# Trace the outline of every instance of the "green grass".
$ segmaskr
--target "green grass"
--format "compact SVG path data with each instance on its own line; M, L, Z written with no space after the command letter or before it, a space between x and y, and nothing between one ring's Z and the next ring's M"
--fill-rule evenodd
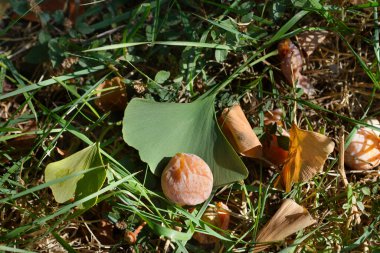
M359 126L366 126L380 130L364 122L367 118L379 116L379 35L377 2L354 6L346 2L339 5L331 1L189 1L163 0L141 2L131 1L97 1L87 5L70 30L67 26L66 13L60 12L39 15L42 22L34 23L11 15L28 11L14 0L9 0L11 6L0 21L0 252L34 252L61 250L79 252L84 249L96 252L164 252L246 252L254 248L256 235L277 209L282 199L291 198L306 208L318 223L268 248L267 252L336 252L340 249L344 252L378 252L380 243L380 208L378 167L369 172L346 171L351 186L345 190L337 170L339 153L337 148L328 159L323 172L308 182L296 184L289 194L274 188L273 184L279 172L278 168L268 168L256 160L241 158L249 172L248 178L214 190L209 199L192 210L173 205L162 194L160 180L141 159L138 152L124 142L122 135L123 111L103 111L94 104L98 94L96 88L103 82L117 76L125 81L129 101L133 98L143 98L160 102L188 103L215 95L214 107L217 115L226 107L236 102L240 102L253 128L259 136L263 133L263 113L274 108L284 108L285 129L289 129L295 118L300 128L323 132L337 143L341 126L346 128L346 148ZM47 165L97 142L100 146L100 152L107 166L107 179L102 189L84 198L63 204L56 203L48 187L55 181L45 183L43 175ZM295 36L305 30L326 30L332 33L307 60L305 74L313 79L318 92L314 98L309 98L286 84L281 72L277 49L278 42L286 38L296 42ZM231 210L231 222L228 230L221 234L218 229L200 219L207 208L219 201L226 203ZM211 246L200 245L191 237L195 231L218 236L221 242ZM126 230L134 231L143 221L147 222L134 245L128 245L123 237ZM98 196L98 204L85 212L78 211L77 206ZM356 224L351 212L356 209L362 220ZM75 61L70 67L61 64L69 59ZM62 182L73 175L56 180Z

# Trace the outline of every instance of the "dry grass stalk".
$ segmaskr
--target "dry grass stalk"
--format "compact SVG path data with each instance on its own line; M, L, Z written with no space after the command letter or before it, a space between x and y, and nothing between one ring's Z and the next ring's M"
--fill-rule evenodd
M253 252L259 252L270 246L269 242L279 241L283 240L288 236L297 232L317 222L313 219L305 208L299 205L291 199L286 199L284 201L279 209L266 225L261 229L257 237L256 242L258 244L255 248Z
M345 172L344 161L345 144L344 131L344 126L342 126L340 135L339 152L339 160L338 171L342 178L343 183L346 188L348 187L348 182L347 177Z

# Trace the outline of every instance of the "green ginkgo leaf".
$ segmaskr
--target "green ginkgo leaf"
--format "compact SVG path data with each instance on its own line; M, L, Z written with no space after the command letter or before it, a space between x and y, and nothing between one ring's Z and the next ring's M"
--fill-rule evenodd
M191 103L184 104L176 103L162 103L141 99L133 99L128 105L125 111L123 122L123 137L127 144L135 148L139 151L140 157L143 161L147 162L152 172L157 175L160 175L161 171L171 157L180 152L196 154L204 160L212 170L214 178L214 186L219 186L247 178L248 172L244 164L223 135L215 119L214 102L214 96L210 96Z
M69 200L79 200L99 190L102 186L105 180L106 174L105 166L103 164L101 156L99 152L99 148L97 144L94 144L59 161L48 164L45 170L45 181L47 182L77 173L83 171L88 170L90 171L76 176L71 177L64 181L50 185L55 200L59 203L63 203ZM95 204L98 199L94 198L86 202L78 208L89 208Z

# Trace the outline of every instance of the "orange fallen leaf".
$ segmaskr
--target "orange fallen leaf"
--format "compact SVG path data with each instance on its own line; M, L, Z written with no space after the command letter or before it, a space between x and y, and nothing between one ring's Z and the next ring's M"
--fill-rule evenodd
M236 151L241 154L248 157L255 158L260 158L262 155L262 146L258 138L252 129L244 113L239 105L234 105L233 107L224 109L220 118L219 119L219 123L224 134Z
M263 154L264 158L273 164L278 166L284 163L288 156L288 145L289 139L289 135L287 131L282 128L284 124L282 121L283 111L279 108L274 110L265 112L264 117L264 125L265 125L264 129L265 133L261 139L263 147Z
M308 211L303 207L299 205L291 199L285 199L282 204L275 214L269 221L260 231L256 239L257 245L253 251L254 252L261 252L266 248L270 246L270 242L280 241L283 240L290 235L299 231L304 228L305 228L317 222L310 216Z
M263 155L265 159L269 161L273 164L277 166L278 166L284 163L288 157L289 152L285 147L280 145L282 140L286 139L289 140L289 134L283 129L282 128L282 133L281 135L277 134L272 134L268 133L266 134L264 139L263 140Z
M328 156L334 149L334 142L329 138L321 134L315 132L303 130L299 128L294 124L293 124L290 130L290 139L289 154L283 168L280 176L275 183L275 188L281 185L285 188L286 192L290 191L293 183L300 182L304 182L312 178L316 174L321 171Z

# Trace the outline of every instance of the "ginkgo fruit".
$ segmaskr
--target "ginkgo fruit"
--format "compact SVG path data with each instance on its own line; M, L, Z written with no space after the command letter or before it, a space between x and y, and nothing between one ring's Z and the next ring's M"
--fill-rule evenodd
M227 230L229 225L230 219L230 213L228 206L221 202L219 202L214 206L216 207L211 207L207 208L205 212L202 216L201 220L205 222L221 229L222 230ZM212 244L216 243L219 239L217 237L210 235L197 232L193 234L193 238L199 242L201 244Z
M161 185L165 196L173 202L179 205L196 205L203 202L211 195L213 184L213 175L208 165L199 157L193 154L179 153L172 157L162 174L161 179Z
M369 128L370 127L360 127L356 133L353 137L349 145L345 151L345 164L352 169L357 170L366 170L374 168L380 164L380 132ZM374 126L380 127L380 123L377 119L373 119L366 122Z

